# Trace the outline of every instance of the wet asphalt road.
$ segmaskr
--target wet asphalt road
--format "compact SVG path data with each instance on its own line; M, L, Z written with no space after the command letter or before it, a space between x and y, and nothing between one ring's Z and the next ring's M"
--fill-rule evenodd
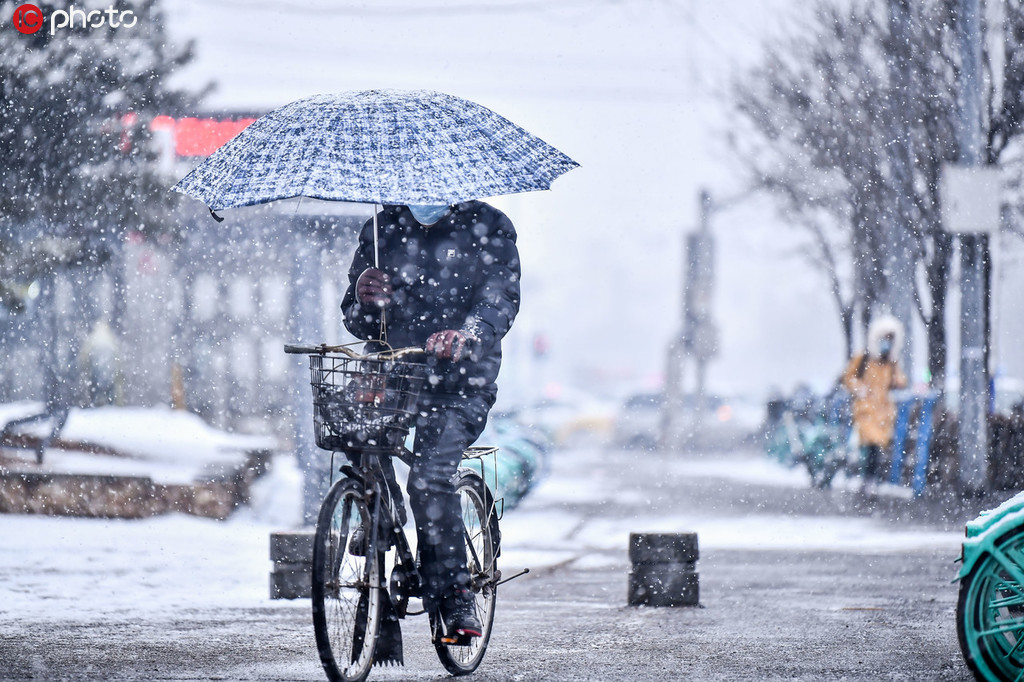
M702 548L699 564L701 608L636 608L625 605L629 560L624 547L611 547L585 532L607 521L635 518L640 526L654 518L694 513L726 517L780 513L810 520L815 513L879 518L924 531L957 529L970 509L947 514L903 501L869 504L853 493L824 493L799 487L771 486L672 474L688 461L687 456L566 452L555 462L546 491L510 514L575 521L563 544L569 553L502 588L491 646L475 680L967 680L971 677L960 656L955 631L954 556L948 547L869 551ZM83 620L68 612L66 623L22 621L0 623L0 680L321 680L306 602L270 602L261 609L212 610L197 603L194 609L120 620ZM374 669L370 680L430 680L447 678L429 645L424 618L405 621L406 666ZM617 491L610 502L600 491ZM588 491L592 494L572 495L563 491Z

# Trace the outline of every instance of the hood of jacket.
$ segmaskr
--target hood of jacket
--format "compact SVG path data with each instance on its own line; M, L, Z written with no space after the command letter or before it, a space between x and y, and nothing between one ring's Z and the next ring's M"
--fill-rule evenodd
M870 355L876 358L881 357L881 340L888 335L892 335L894 340L891 358L898 359L902 345L904 330L903 326L897 318L889 314L885 314L873 319L869 326L867 342L867 348Z

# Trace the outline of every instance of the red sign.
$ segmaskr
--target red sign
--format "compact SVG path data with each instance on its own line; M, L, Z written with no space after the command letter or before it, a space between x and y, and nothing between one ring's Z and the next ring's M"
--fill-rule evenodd
M243 118L235 120L223 120L208 118L186 118L176 119L169 116L157 116L150 124L151 131L170 130L174 137L176 156L183 157L208 156L256 120L255 118Z

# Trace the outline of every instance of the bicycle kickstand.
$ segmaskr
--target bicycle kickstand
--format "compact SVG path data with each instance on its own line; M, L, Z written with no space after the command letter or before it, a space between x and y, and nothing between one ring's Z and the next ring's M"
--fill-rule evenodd
M497 577L500 579L495 583L495 587L501 585L524 575L530 572L530 568L524 568L523 570L507 578L501 579L500 570Z

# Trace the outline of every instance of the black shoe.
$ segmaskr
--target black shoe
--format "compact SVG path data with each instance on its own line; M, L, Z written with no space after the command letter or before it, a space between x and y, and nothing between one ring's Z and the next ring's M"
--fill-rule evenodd
M464 645L469 644L469 639L482 636L482 626L477 614L474 596L471 590L464 588L458 588L444 597L440 609L446 632L442 640L445 644L453 644Z

